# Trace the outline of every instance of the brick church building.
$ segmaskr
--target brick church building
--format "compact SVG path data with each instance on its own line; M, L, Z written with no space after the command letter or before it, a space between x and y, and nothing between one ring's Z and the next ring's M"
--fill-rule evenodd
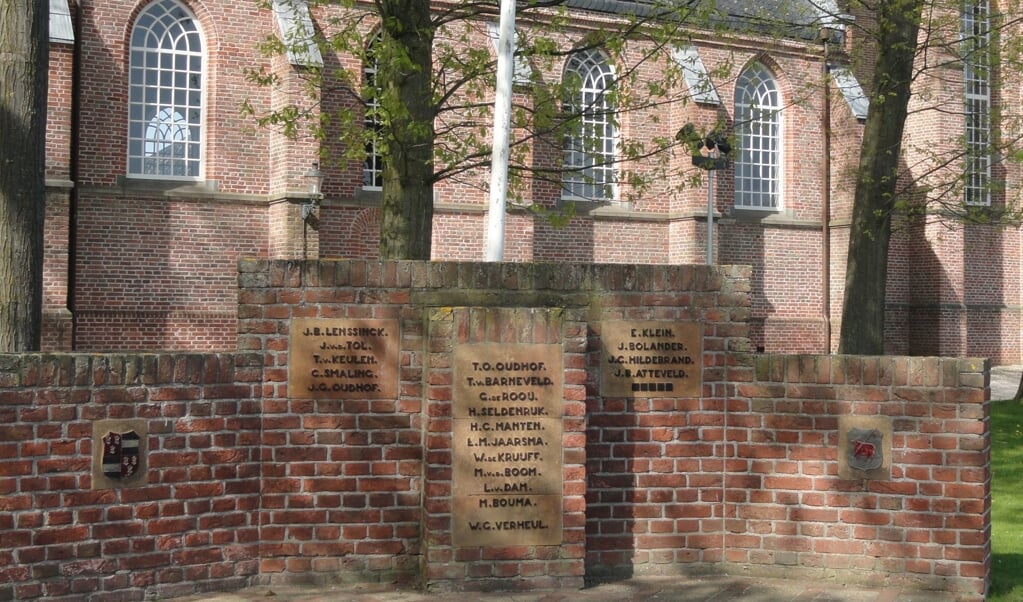
M379 158L370 151L365 161L323 163L322 200L313 210L307 174L320 159L319 143L260 126L240 110L245 102L264 112L300 98L299 86L265 89L246 78L247 69L261 67L285 81L309 65L348 64L351 58L310 49L266 59L256 50L266 36L320 26L337 7L309 9L303 0L275 0L270 7L239 0L51 0L47 167L44 350L219 350L236 348L238 258L372 258L377 256L380 215ZM786 37L696 32L673 52L687 65L677 85L689 100L660 107L656 120L649 113L625 114L602 129L608 154L631 137L672 137L684 123L710 125L722 117L734 127L732 165L714 173L711 251L713 263L753 265L752 344L772 352L823 353L837 348L855 165L868 105L863 89L869 76L842 61L860 41L856 31L869 17L845 18L806 1L800 23ZM896 354L992 357L995 363L1021 363L1021 244L1019 228L994 225L957 225L929 217L900 220L889 255L886 350ZM556 227L537 214L512 208L506 218L505 261L682 264L708 261L708 183L679 187L694 171L691 155L681 151L670 158L674 181L658 182L634 196L609 168L584 168L585 179L567 175L560 186L534 187L527 202L553 207L572 199L576 212L567 225ZM967 177L953 193L970 206L994 212L1014 200L1019 175L986 150L996 135L990 116L1019 100L1016 82L993 83L998 72L959 59L942 67L941 77L920 78L914 109L931 102L948 110L914 110L907 125L904 169L921 179L936 155L965 157ZM488 192L465 181L445 181L435 186L433 258L439 261L482 261ZM595 50L568 56L559 68L597 86L615 72L611 55ZM573 26L583 30L607 23L626 2L572 0ZM962 15L964 38L986 38L991 7L980 0ZM743 3L735 2L734 14L751 19Z

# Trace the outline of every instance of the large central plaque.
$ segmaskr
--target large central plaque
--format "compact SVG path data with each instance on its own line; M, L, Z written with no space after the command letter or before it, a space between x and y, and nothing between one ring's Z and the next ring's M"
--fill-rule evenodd
M453 420L453 459L452 542L454 546L557 545L562 540L562 399L563 385L562 354L560 345L487 343L457 346L454 353Z

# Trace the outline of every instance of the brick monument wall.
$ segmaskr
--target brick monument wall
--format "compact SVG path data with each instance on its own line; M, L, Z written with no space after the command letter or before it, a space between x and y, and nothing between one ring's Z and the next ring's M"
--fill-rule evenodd
M363 261L257 261L240 262L238 352L221 354L32 354L0 357L0 599L119 599L177 595L262 582L382 579L424 583L438 590L581 585L587 579L713 571L806 576L954 591L966 599L983 599L990 562L990 493L987 361L900 357L784 356L749 354L749 269L738 267L436 263Z
M591 445L588 449L589 566L604 568L612 575L632 572L671 573L686 569L684 564L723 562L754 575L816 577L841 575L845 579L915 588L953 590L982 598L990 562L990 445L985 362L969 360L895 357L734 355L729 358L723 394L656 404L617 404L589 415ZM842 474L841 441L848 417L885 424L890 430L890 465L884 475Z
M726 560L731 563L747 563L811 575L817 571L874 573L873 582L982 594L990 559L990 444L985 361L946 358L827 356L756 356L729 368L729 380L736 390L722 419L725 472L724 503ZM862 474L843 475L842 438L848 431L843 422L854 420L879 423L890 429L890 466L876 478L861 478Z
M243 587L258 573L260 546L260 357L252 354L66 355L0 355L0 600L134 600L190 594L196 591ZM143 464L133 477L114 484L107 479L94 459L103 445L96 437L133 430L143 438Z

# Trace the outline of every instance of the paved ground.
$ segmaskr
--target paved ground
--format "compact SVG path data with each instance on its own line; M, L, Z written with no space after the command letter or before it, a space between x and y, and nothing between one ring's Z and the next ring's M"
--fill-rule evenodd
M912 591L889 588L868 588L821 581L786 580L728 576L714 577L640 577L578 590L548 590L525 593L479 593L433 594L381 584L357 584L310 587L282 586L255 586L236 592L199 595L176 599L177 602L435 602L456 599L475 602L761 602L957 602L957 597L945 593ZM1002 366L993 368L991 378L992 400L1010 399L1016 392L1023 370L1023 366Z
M957 597L946 593L910 591L888 588L870 589L827 582L721 576L717 577L640 577L579 590L549 590L524 593L463 593L433 594L376 584L360 584L325 586L316 588L258 586L231 593L208 594L174 599L178 602L432 602L457 600L477 602L754 602L957 602Z

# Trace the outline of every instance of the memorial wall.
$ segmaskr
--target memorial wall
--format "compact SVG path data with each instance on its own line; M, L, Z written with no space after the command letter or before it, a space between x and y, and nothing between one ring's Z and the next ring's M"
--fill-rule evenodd
M272 415L263 425L275 454L311 423L338 425L337 433L317 433L316 441L338 441L325 455L340 464L291 465L266 481L272 490L286 490L297 472L306 492L342 489L336 500L357 508L324 508L322 517L343 517L342 542L318 538L317 525L270 513L267 527L281 535L281 562L264 557L264 566L289 575L288 533L311 532L310 551L345 553L346 568L371 570L382 563L396 570L405 552L418 558L421 578L435 589L578 587L587 579L727 569L771 575L841 575L845 579L971 592L982 591L991 551L985 536L987 471L985 362L934 358L778 357L749 353L749 268L732 266L627 266L326 261L313 264L242 263L240 343L264 351L270 364L289 369L287 400L278 386L264 407L288 408L294 426L275 429ZM377 538L383 516L407 517L405 538ZM940 521L944 495L962 500L955 506L969 515ZM343 391L369 387L398 392L347 397ZM335 381L305 382L315 372ZM336 332L346 341L326 342ZM326 420L337 409L344 419Z
M227 354L137 354L0 355L0 472L0 599L22 600L87 594L95 601L173 596L262 582L388 580L447 590L578 588L588 580L707 571L827 579L954 592L963 600L983 600L991 559L987 361L965 359L838 356L781 356L748 353L749 268L726 266L615 266L344 261L242 261L239 267L239 352Z

